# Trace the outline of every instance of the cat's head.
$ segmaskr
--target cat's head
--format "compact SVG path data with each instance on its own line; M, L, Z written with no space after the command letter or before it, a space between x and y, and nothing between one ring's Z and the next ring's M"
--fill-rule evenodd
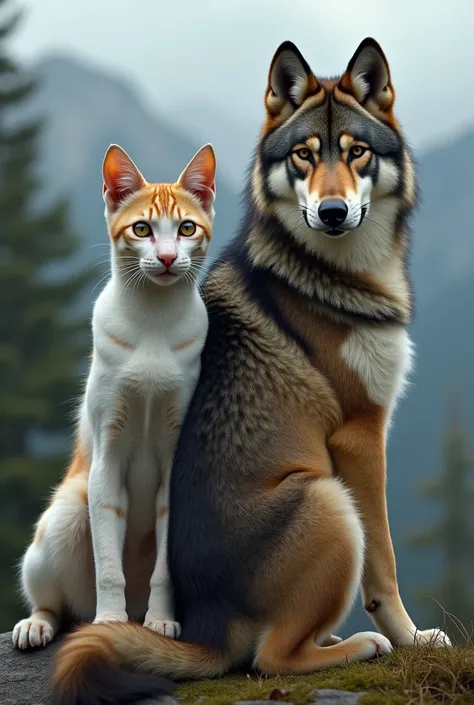
M195 280L205 256L211 236L214 211L216 158L212 146L208 144L200 149L182 172L176 183L148 183L127 153L118 145L111 145L106 152L103 164L103 195L106 205L106 217L109 233L115 253L115 263L127 278L136 275L136 279L140 281L140 275L160 286L168 286L182 279Z

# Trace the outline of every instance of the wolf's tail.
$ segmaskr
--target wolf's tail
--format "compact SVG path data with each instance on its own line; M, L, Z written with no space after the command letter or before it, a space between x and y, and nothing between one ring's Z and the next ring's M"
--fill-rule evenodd
M227 670L228 661L225 655L201 646L172 640L134 623L109 623L82 627L68 637L56 656L53 674L53 700L56 705L123 705L153 696L172 692L174 685L170 679L197 679L219 676Z

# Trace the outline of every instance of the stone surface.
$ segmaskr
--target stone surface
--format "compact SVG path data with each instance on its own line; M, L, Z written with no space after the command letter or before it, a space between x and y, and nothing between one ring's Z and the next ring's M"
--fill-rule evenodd
M25 652L21 652L13 647L10 633L0 635L0 705L51 705L50 692L50 678L53 656L61 642L60 638L56 639L44 649ZM357 705L362 694L331 690L316 690L311 693L311 700L318 705ZM176 700L170 697L143 701L139 705L177 705ZM276 701L266 700L237 702L235 705L267 705ZM285 701L284 703L280 701L282 705L293 705Z
M22 652L14 648L11 639L11 633L0 634L0 705L51 705L50 690L50 679L53 656L61 642L61 638L56 639L44 649ZM152 699L141 701L140 705L177 705L176 701L172 698Z
M46 648L36 651L21 652L13 647L10 633L0 635L0 705L50 705L50 695L49 681L53 654L59 645L59 640Z

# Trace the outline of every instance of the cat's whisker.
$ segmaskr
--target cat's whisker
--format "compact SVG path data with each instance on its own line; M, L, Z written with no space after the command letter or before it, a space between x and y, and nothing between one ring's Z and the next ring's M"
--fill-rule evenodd
M140 268L138 268L136 272L132 275L129 281L129 283L131 287L131 292L133 295L134 291L138 288L139 283L143 280L147 278L147 276L145 272Z
M124 283L122 289L124 293L131 284L140 273L141 270L138 268L134 268L134 269L131 273L130 272L128 277Z
M107 272L95 285L92 290L91 294L93 294L98 287L107 279L111 276L110 272Z

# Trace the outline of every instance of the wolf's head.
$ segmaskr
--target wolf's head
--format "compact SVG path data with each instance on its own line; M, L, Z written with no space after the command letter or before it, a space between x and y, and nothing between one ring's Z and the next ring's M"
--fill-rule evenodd
M286 42L279 47L271 63L265 101L267 116L258 150L252 182L253 194L260 212L276 217L288 234L309 252L320 256L337 266L354 271L365 271L376 268L389 257L404 219L415 202L415 182L411 161L393 110L395 94L386 57L375 40L367 38L359 46L342 77L334 79L318 79L294 44Z

